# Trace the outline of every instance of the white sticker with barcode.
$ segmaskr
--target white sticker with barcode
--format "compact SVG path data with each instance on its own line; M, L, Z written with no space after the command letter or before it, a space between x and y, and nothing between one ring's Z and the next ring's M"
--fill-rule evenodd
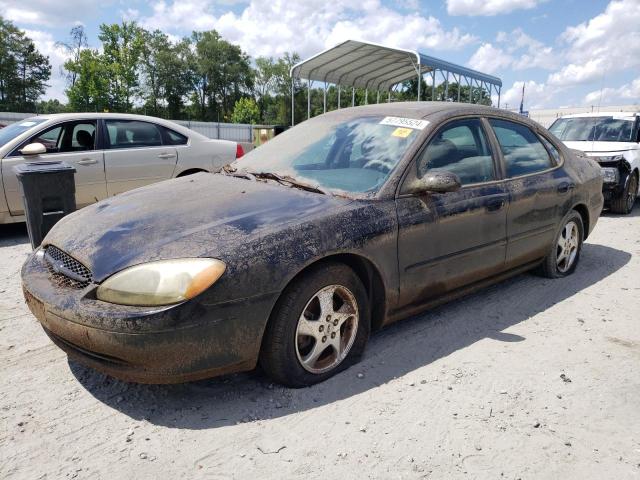
M19 126L24 127L29 127L35 125L36 125L37 122L30 121L26 121L21 123L20 122Z
M418 130L422 130L429 125L430 121L408 118L387 116L379 123L382 125L387 125L399 127L405 127L414 129Z

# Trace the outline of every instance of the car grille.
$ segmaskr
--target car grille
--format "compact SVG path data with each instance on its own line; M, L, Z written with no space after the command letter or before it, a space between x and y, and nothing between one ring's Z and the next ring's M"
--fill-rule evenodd
M46 246L44 258L52 279L60 286L80 289L89 285L92 280L92 274L90 270L81 263L69 255L53 245Z

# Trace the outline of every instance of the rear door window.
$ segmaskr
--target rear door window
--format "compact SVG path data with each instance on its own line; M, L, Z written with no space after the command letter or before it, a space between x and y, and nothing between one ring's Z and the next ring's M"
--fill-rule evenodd
M549 153L535 133L531 129L524 125L509 121L496 119L488 119L495 133L503 155L506 169L506 174L508 178L525 175L549 169L553 166Z
M115 149L156 147L163 145L161 132L159 128L152 123L134 120L106 120L106 124L108 141L108 148Z
M160 127L163 131L164 135L164 139L163 143L166 145L186 145L189 139L185 136L166 127Z

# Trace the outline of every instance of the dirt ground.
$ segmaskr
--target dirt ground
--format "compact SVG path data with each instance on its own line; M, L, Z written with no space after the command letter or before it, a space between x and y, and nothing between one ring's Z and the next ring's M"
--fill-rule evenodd
M460 301L397 324L372 336L364 361L327 382L309 389L293 390L274 385L257 372L177 386L144 386L119 382L69 361L47 338L25 306L20 289L19 268L30 250L23 226L0 227L0 478L76 478L109 479L201 478L218 479L345 478L636 479L640 478L640 208L639 204L631 217L603 216L584 248L580 264L574 276L554 281L524 274Z

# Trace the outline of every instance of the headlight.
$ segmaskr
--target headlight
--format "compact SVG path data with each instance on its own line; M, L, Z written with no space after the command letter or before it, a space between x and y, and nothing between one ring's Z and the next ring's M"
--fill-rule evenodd
M624 155L618 154L620 155L606 156L599 156L595 159L599 162L610 162L619 161L624 159Z
M605 167L601 169L602 171L603 179L604 183L617 183L619 180L619 173L617 168L609 167Z
M216 282L224 272L226 267L223 262L215 259L196 258L170 260L150 262L128 268L111 276L98 287L96 295L99 300L116 304L140 306L155 306L175 304L195 297Z

